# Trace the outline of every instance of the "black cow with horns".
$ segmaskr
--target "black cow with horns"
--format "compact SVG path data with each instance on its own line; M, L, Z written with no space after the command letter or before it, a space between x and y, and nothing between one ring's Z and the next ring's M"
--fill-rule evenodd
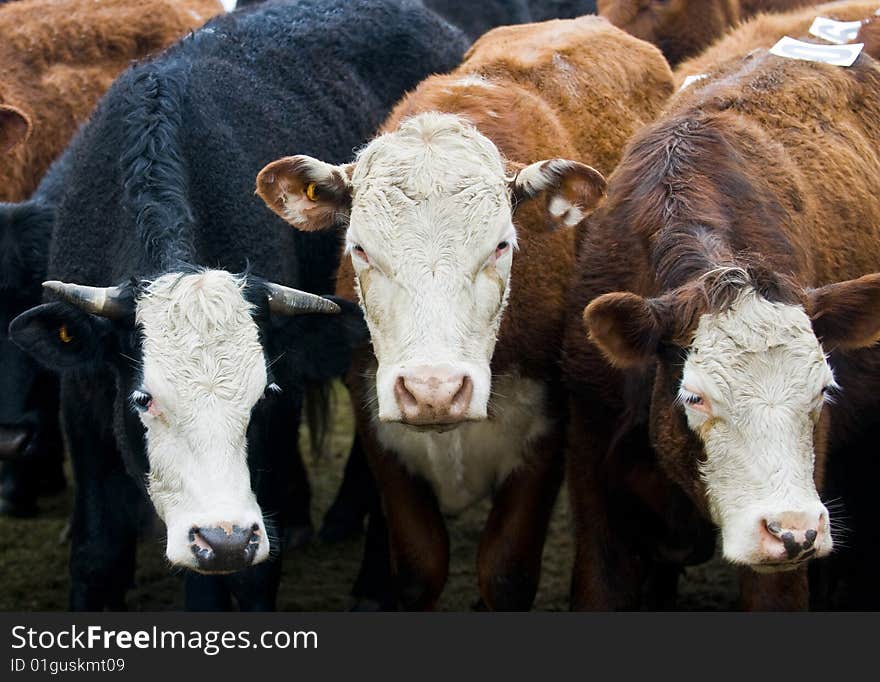
M45 366L61 371L61 415L77 485L72 537L70 606L75 609L121 608L133 576L139 499L145 492L167 527L167 559L188 569L187 607L197 609L228 608L234 599L241 609L272 609L280 575L278 545L295 468L302 466L295 448L304 386L343 374L362 323L354 308L310 293L331 290L338 250L335 239L284 229L253 193L253 179L263 166L290 147L341 162L374 131L395 101L428 74L455 67L468 43L461 33L416 2L384 0L302 0L263 5L217 18L157 58L134 66L115 82L71 147L64 197L59 204L48 264L47 302L23 313L10 324L10 337Z

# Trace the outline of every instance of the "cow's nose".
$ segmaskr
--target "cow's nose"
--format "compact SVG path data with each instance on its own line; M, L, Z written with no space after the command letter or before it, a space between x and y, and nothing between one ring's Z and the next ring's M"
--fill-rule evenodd
M473 383L471 377L465 374L436 367L418 367L398 376L395 383L394 394L404 422L416 425L453 424L466 420L473 393Z
M241 570L251 565L260 542L260 532L258 523L245 528L229 523L221 523L216 526L204 527L193 527L189 533L190 546L197 562L197 570L209 573L229 573Z
M827 531L826 513L785 512L768 516L762 520L761 537L761 550L766 562L788 562L804 560L813 557L816 553L817 548L824 545L824 535Z
M32 434L32 429L27 427L15 426L0 426L0 460L10 460L19 458L24 454L30 441Z

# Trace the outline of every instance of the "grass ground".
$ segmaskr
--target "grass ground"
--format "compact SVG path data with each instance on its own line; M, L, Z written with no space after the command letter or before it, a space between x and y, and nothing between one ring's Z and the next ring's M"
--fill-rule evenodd
M59 540L73 500L70 490L65 494L43 500L39 517L25 520L0 518L0 611L66 610L68 585L67 559L68 545ZM363 538L329 546L316 541L305 548L289 552L283 557L284 575L278 601L279 610L312 611L339 611L348 608L350 586L358 571ZM484 502L450 523L452 550L450 577L439 607L444 610L468 610L477 599L475 568L476 547L489 504ZM182 577L169 569L163 557L162 540L159 536L142 541L138 549L138 568L135 587L129 594L128 605L131 610L163 610L183 608ZM563 494L558 503L547 542L542 579L534 608L544 610L567 610L573 545L569 530L568 507ZM340 390L337 415L327 454L317 460L307 455L313 490L313 520L317 527L339 484L352 436L352 419ZM718 560L687 571L681 586L680 607L687 610L730 609L735 597L735 576L730 568ZM309 452L304 438L302 452Z

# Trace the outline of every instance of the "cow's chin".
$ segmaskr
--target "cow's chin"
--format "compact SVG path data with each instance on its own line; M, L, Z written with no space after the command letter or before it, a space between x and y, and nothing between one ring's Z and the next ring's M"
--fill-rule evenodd
M399 423L416 432L431 433L444 433L452 431L460 427L465 424L482 420L474 419L469 419L450 423L411 424L405 421L398 421L393 423Z

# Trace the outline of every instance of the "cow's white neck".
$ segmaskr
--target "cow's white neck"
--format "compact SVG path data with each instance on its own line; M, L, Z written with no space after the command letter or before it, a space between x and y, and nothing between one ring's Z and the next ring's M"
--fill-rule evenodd
M382 447L396 454L407 469L428 481L437 497L442 511L447 514L457 514L489 495L517 468L525 463L529 447L536 440L549 432L553 425L547 410L546 386L537 381L514 374L494 378L489 419L481 422L468 422L446 432L420 431L405 425L379 422L374 412L374 426Z

